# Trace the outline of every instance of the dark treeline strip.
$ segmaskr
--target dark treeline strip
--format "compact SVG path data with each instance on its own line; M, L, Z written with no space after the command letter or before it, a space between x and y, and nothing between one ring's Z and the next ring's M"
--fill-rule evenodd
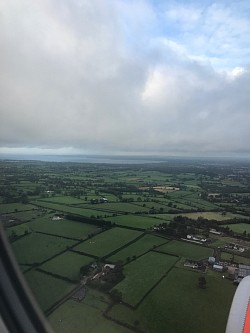
M44 232L38 231L34 231L34 233L42 234L45 235L54 236L54 237L66 239L75 241L79 242L80 240L76 238L68 237L55 234Z
M112 222L100 219L90 218L79 215L70 214L66 214L65 217L66 219L83 223L95 225L100 227L104 229L108 229L113 227L113 226Z

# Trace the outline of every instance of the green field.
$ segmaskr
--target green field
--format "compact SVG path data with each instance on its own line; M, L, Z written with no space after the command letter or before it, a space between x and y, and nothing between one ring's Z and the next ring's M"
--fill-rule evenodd
M158 246L162 244L167 242L169 240L151 235L145 235L145 236L129 246L110 257L109 256L107 260L112 262L123 261L124 264L127 260L127 258L130 257L130 259L134 256L139 256L153 248L154 246Z
M27 223L24 223L16 226L14 226L9 228L5 230L7 236L9 236L13 235L13 233L17 236L21 236L25 234L26 233L32 232L31 231Z
M99 209L104 211L119 212L126 213L147 212L148 210L149 209L140 206L129 203L122 203L118 202L120 203L106 203L89 205L85 208L94 209Z
M74 250L80 251L94 255L100 257L104 256L123 246L129 242L133 240L142 234L141 232L137 231L119 228L113 228L109 230L101 233L91 239L84 242L75 247Z
M213 250L212 249L197 245L191 244L187 242L176 241L174 240L172 241L159 247L157 250L167 253L175 254L175 255L187 258L188 259L198 260L202 259L207 258L213 254Z
M135 306L145 295L160 279L175 263L178 259L178 257L163 254L154 252L150 252L125 266L124 269L125 278L119 284L114 287L122 293L122 300L130 305Z
M69 206L68 206L61 204L52 203L39 200L38 200L33 203L39 206L39 207L43 207L49 209L54 210L58 212L62 212L66 213L79 215L89 217L93 216L95 217L99 216L100 217L105 217L113 215L110 213L100 211L92 209L86 209Z
M190 218L193 219L197 219L200 217L210 220L215 220L222 221L231 219L236 218L247 219L247 217L239 214L235 214L227 212L226 215L222 215L222 213L218 212L212 212L206 211L208 212L197 212L193 213L177 214L180 215L185 216Z
M10 213L20 211L26 211L34 209L36 209L38 208L30 204L12 203L8 204L0 204L0 214Z
M79 280L80 276L80 268L83 266L87 265L94 260L86 256L71 252L67 252L60 255L58 256L39 267L40 268L46 271L47 271L66 277L73 280Z
M106 319L102 314L108 305L103 299L105 299L106 295L101 293L97 294L97 292L93 290L87 290L86 297L83 302L76 302L72 300L69 300L61 306L54 312L49 316L48 320L55 332L66 333L72 332L73 333L83 333L83 331L87 333L131 333L130 330L115 323L111 321Z
M107 220L112 222L113 224L114 222L117 223L119 225L138 228L147 229L151 227L160 223L162 222L153 217L144 216L138 215L121 215L123 216L119 216L111 217L107 218Z
M245 230L247 234L250 233L250 224L242 223L237 223L239 224L234 224L222 225L226 227L227 226L232 230L237 233L243 233Z
M97 226L89 224L63 219L64 220L52 220L52 216L47 216L28 223L28 226L33 230L57 235L61 236L74 238L79 239L85 239L89 236L87 235L98 232L100 230Z
M37 271L31 271L25 274L25 278L37 301L43 311L45 311L69 292L74 289L76 285L67 282L53 277Z
M221 260L224 260L229 261L233 260L233 262L247 265L250 265L250 258L248 258L244 257L229 253L225 252L222 252L221 255Z
M221 333L225 331L228 315L232 300L236 287L228 280L206 275L207 285L207 289L200 289L197 285L197 281L200 274L183 269L173 268L163 280L159 284L143 301L135 311L134 311L123 305L119 304L113 307L109 314L114 318L133 325L134 320L138 320L140 327L147 327L147 332L152 333L172 332L177 333L192 333L196 332L203 333Z
M27 235L11 244L14 253L18 262L24 264L28 264L37 263L41 262L66 249L67 246L71 246L77 242L70 240L47 235L38 234L34 233L30 233L32 234Z
M13 213L10 214L10 219L13 218L20 220L24 222L26 222L34 219L37 218L42 215L41 211L38 209L34 210L24 211L21 212Z

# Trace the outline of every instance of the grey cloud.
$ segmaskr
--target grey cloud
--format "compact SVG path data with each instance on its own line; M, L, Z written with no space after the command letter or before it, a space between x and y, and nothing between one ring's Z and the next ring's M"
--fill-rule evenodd
M72 147L95 152L139 152L152 153L173 151L206 152L226 152L242 150L249 151L250 134L247 125L250 121L248 106L250 102L250 73L246 71L234 79L230 79L227 74L214 71L211 66L189 58L188 54L182 54L173 45L163 44L153 32L143 34L141 27L149 20L155 26L156 15L152 7L146 2L140 2L135 9L141 16L137 23L135 15L130 13L126 4L126 11L121 14L122 2L105 1L105 7L102 1L77 1L65 2L41 1L35 2L26 0L21 3L10 1L2 5L0 43L1 51L0 58L1 67L0 88L1 111L0 134L0 142L3 147ZM139 34L136 38L144 40L138 52L135 43L135 36L128 37L135 31ZM133 24L133 31L126 23L126 16Z

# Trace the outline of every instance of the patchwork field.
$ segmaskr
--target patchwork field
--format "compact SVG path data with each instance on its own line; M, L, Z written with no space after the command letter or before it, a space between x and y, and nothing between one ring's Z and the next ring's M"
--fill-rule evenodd
M213 254L213 250L209 248L204 247L197 245L191 244L187 242L176 241L175 240L163 245L156 249L162 252L174 254L178 256L184 257L188 259L198 260L202 259L207 258Z
M51 209L58 212L62 212L66 213L79 215L89 217L93 216L97 217L98 216L102 217L106 217L113 214L108 214L107 212L103 212L98 210L90 209L85 209L76 207L68 206L61 204L52 203L38 200L40 201L33 202L40 207L43 207L49 209Z
M43 311L45 311L51 307L54 303L58 301L69 292L75 288L75 285L65 281L53 277L37 271L32 271L25 274L25 278L37 301Z
M163 254L154 252L150 252L125 266L124 269L125 279L120 282L120 283L114 287L121 292L123 301L133 306L136 306L153 286L160 280L163 276L175 263L178 259L178 257Z
M18 262L20 263L27 264L38 263L43 261L64 250L69 246L75 245L76 241L69 240L47 235L43 235L34 233L32 233L12 243L12 248Z
M147 327L147 332L158 333L165 332L184 333L192 333L196 332L211 333L220 333L225 331L228 315L232 300L236 287L232 286L231 282L227 280L210 276L206 276L207 284L207 289L198 288L197 283L199 275L198 273L176 268L173 268L161 282L150 292L137 309L133 311L127 307L121 304L115 305L109 313L114 319L123 321L133 325L135 320L139 321L138 327Z
M12 213L9 215L11 219L12 218L18 219L24 222L26 222L32 220L41 216L41 211L38 209L35 210L23 211L22 212Z
M91 261L92 263L93 259L89 257L68 251L68 252L62 254L47 262L41 266L39 267L42 269L49 272L60 275L67 278L74 280L79 280L80 276L80 268L83 266L88 265Z
M0 214L10 213L20 211L26 211L34 209L36 209L38 208L30 204L12 203L8 204L0 204Z
M145 235L145 236L141 238L137 241L124 249L118 252L114 255L108 258L107 260L113 262L121 261L125 263L129 257L130 259L134 256L139 256L155 247L165 243L169 240L151 235Z
M216 272L209 266L204 274L184 266L186 259L198 260L221 255L221 259L250 265L249 258L225 252L224 246L228 243L238 243L250 249L250 226L244 218L250 218L249 162L242 161L171 158L161 163L152 163L159 161L151 158L148 164L133 159L134 164L118 164L94 163L23 161L0 161L0 214L20 266L37 298L56 332L67 333L82 333L85 329L89 333L223 333L235 288L233 282L222 278L223 273ZM217 229L228 225L222 235L208 234L211 241L207 247L180 240L180 234L184 239L189 233L203 235L211 228ZM76 288L82 287L85 282L86 293L80 302L73 300L71 293ZM191 220L187 224L181 218L170 223L178 214L193 219L204 218L209 220L199 224ZM89 277L80 282L80 269L95 261L96 265L84 272ZM56 212L65 215L77 215L71 220L52 220ZM199 288L198 280L202 275L206 280L206 289ZM103 269L104 265L110 263L119 264L118 269ZM242 219L240 224L227 224L234 218ZM75 221L79 216L85 217L88 224ZM152 228L164 223L159 233ZM101 203L103 197L107 198L109 202ZM60 307L53 307L61 301ZM234 236L230 228L238 234ZM54 312L48 312L52 307ZM116 290L117 294L110 292Z
M74 238L79 239L85 239L89 236L87 235L98 232L100 229L94 225L78 222L62 219L64 220L52 220L52 216L47 216L28 223L29 228L33 230L61 236Z
M237 233L241 233L246 232L247 234L250 233L250 224L242 223L238 223L240 224L234 224L224 225L225 227L227 226L232 230Z
M72 332L77 333L82 333L84 328L84 331L92 333L132 333L129 329L123 327L112 321L107 320L102 314L109 304L102 300L106 296L103 294L91 296L94 291L88 290L85 298L83 302L79 303L72 300L69 300L61 306L53 313L49 317L48 319L51 325L55 332L66 333Z
M226 213L226 215L222 215L222 213L218 212L211 212L207 211L209 212L200 212L180 214L179 215L185 216L193 219L197 219L200 217L211 220L215 220L222 221L231 219L236 218L243 218L247 219L247 217L239 214L233 214L229 212Z
M99 204L89 205L85 208L94 209L99 209L105 211L118 212L127 213L146 212L148 211L148 209L144 207L139 206L134 204L128 203L122 203L118 202L120 203L109 203Z
M26 233L32 232L31 231L27 223L25 223L12 227L8 228L6 231L7 236L13 235L13 233L17 236L21 236L25 234Z
M80 244L73 249L100 257L104 256L123 246L141 235L142 233L138 231L131 230L118 228L113 228L108 230Z
M111 217L107 218L107 220L112 222L113 224L114 222L116 223L123 226L134 227L138 228L147 229L157 224L159 224L159 220L157 218L145 216L137 215L121 215L123 216L119 216Z

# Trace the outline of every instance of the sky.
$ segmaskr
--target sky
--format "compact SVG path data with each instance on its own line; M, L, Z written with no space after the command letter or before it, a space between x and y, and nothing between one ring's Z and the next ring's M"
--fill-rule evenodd
M104 0L9 0L0 2L0 153L103 154L208 155L250 155L250 1L218 1Z

